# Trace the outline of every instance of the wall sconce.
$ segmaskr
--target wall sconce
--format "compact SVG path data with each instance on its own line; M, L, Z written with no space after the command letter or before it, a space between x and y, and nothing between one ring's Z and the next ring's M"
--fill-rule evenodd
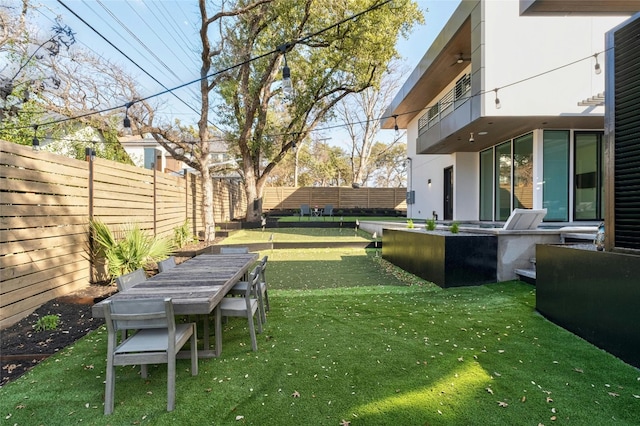
M429 178L427 182L429 186L432 184L432 180Z

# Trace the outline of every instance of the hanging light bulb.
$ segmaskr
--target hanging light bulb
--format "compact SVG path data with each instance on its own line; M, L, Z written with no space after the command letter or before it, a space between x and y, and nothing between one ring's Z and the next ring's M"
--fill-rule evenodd
M125 116L124 121L123 119L124 134L130 136L132 135L131 122L131 121L128 116L128 110L133 104L132 102L128 102L126 105Z
M596 76L597 75L601 74L602 70L600 65L598 61L598 53L597 53L593 55L595 59L596 62L594 68Z
M295 141L292 144L292 149L295 154L297 151L297 145Z
M475 141L473 132L470 132L469 144L470 143L474 143Z
M282 85L283 95L287 98L291 98L293 94L293 87L291 79L290 69L287 64L286 57L285 55L285 64L282 71Z
M32 141L32 150L35 152L39 152L40 150L40 143L38 138L37 137L37 133L38 125L34 125L33 127L34 131L34 135Z
M287 62L286 53L291 44L285 43L285 44L278 46L277 50L282 53L284 60L284 66L282 70L282 78L281 87L285 98L290 99L293 94L293 87L291 79L291 72Z
M498 97L498 88L494 89L495 95L495 107L496 109L500 109L501 107L501 103L499 98Z
M397 122L397 115L393 115L394 121L394 127L395 135L397 138L400 134L399 128Z

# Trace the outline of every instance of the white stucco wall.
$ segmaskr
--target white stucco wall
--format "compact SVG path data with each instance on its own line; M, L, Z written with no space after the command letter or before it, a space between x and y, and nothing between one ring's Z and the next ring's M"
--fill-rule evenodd
M603 107L594 108L578 106L578 102L604 91L604 72L598 75L594 71L595 59L593 55L604 50L604 33L626 19L622 17L595 17L573 16L527 17L519 16L518 1L484 1L482 8L483 42L482 46L483 92L503 87L498 93L502 106L499 110L495 108L495 95L489 92L484 98L482 115L508 116L517 115L547 115L596 113L600 115L604 113ZM599 54L598 61L604 71L604 54ZM575 61L580 61L571 65L566 65Z

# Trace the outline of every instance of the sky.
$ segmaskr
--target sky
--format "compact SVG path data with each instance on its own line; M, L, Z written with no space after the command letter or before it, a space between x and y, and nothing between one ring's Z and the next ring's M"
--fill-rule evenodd
M144 96L154 95L199 79L198 39L199 15L196 0L34 0L34 4L41 4L34 14L35 21L41 29L42 35L46 37L57 16L75 32L78 45L88 49L116 63L129 72L139 83L139 92ZM461 0L417 0L418 7L425 12L425 24L416 26L408 39L398 41L397 48L406 63L407 75L413 70L458 5ZM158 97L164 107L171 110L171 116L188 123L198 105L198 84L194 83L174 92L184 103L169 94ZM331 138L328 143L338 145L344 138L339 128L320 133L323 138ZM391 131L385 130L381 132L381 140L392 138ZM122 99L122 105L130 100ZM184 104L191 104L191 109Z

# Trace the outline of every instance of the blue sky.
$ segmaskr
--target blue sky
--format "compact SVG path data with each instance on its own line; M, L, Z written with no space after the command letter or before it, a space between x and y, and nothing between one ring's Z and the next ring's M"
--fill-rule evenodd
M60 16L65 24L70 26L77 35L78 44L118 64L134 76L140 84L139 91L144 97L199 79L198 52L198 38L199 16L196 0L61 0L67 8L55 0L40 0L42 5L33 16L41 29L41 36L47 36L56 16ZM417 0L418 5L425 13L425 24L415 28L410 37L399 41L397 47L406 62L408 73L414 68L460 2L460 0ZM175 92L184 100L197 107L197 83ZM189 110L182 105L181 112L175 114L175 104L179 102L169 95L164 95L160 101L172 105L172 115L186 122L189 117ZM337 134L330 143L336 144L341 137ZM123 104L129 100L123 99Z

